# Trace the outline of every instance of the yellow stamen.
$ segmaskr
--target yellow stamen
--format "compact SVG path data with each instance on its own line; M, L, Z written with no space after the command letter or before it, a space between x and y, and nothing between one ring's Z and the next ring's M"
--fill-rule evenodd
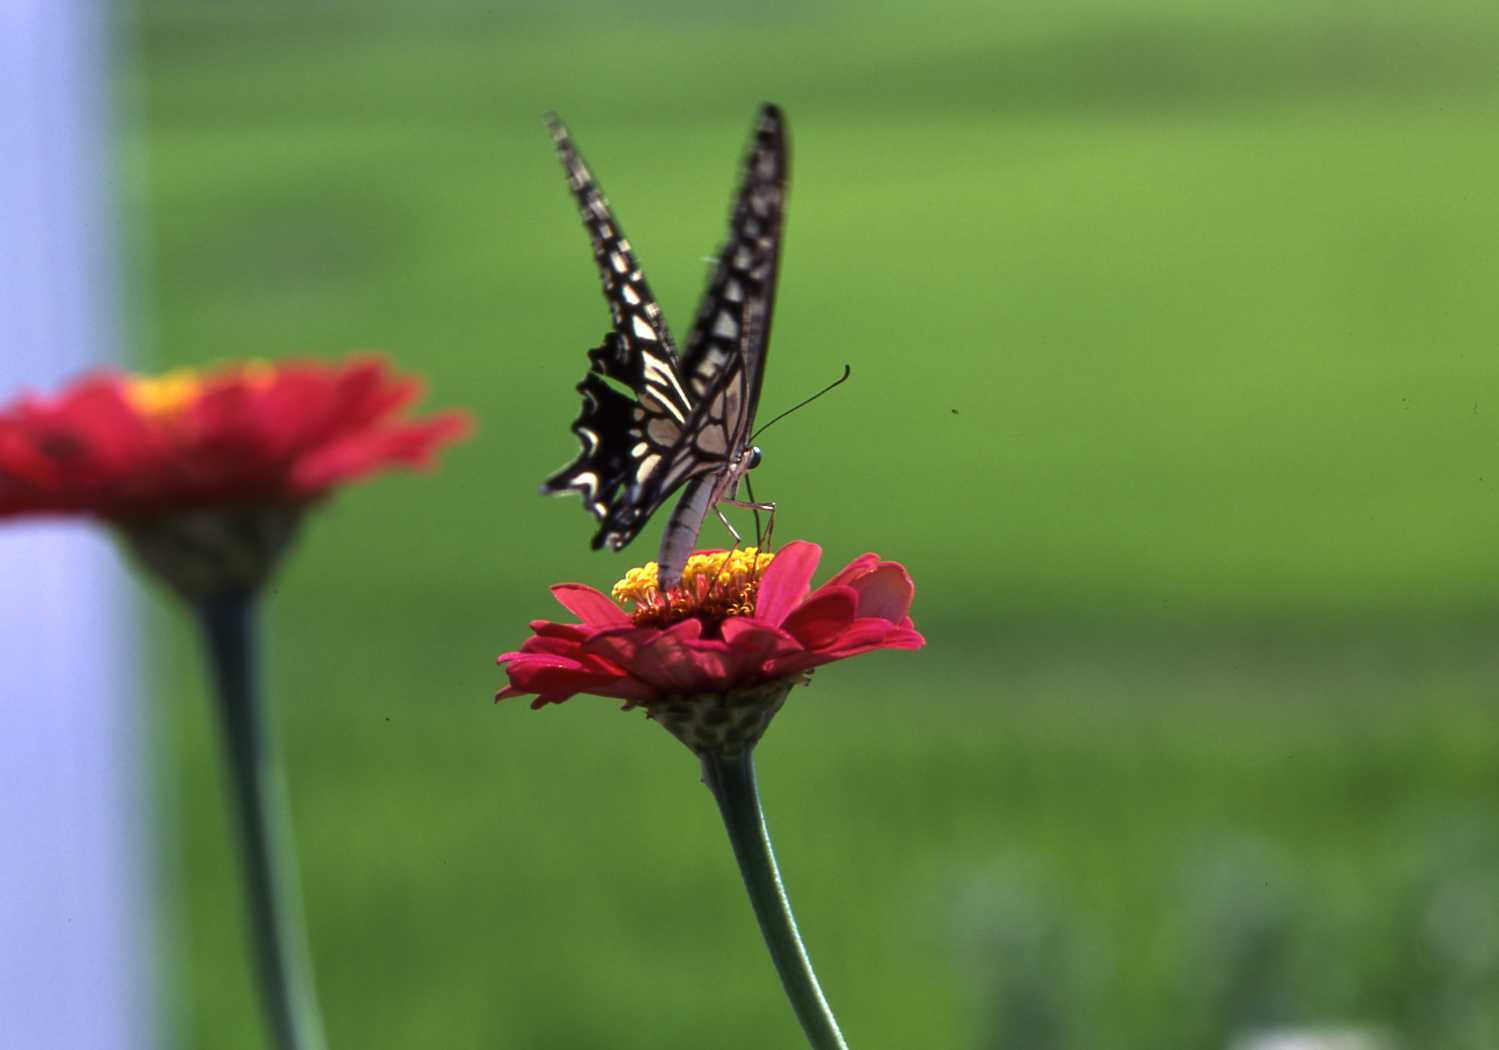
M177 414L197 400L209 383L226 380L241 380L260 385L274 375L274 369L269 365L256 360L237 364L206 375L198 370L187 368L175 369L158 376L132 376L125 380L124 390L126 398L135 409L145 415L166 416Z
M615 584L611 593L616 602L633 602L632 620L639 626L663 626L695 616L718 620L754 612L760 577L775 555L753 548L694 555L689 558L679 586L664 594L659 589L659 566L654 562L630 570L624 579Z
M156 416L175 414L197 399L204 385L198 372L190 369L177 369L156 377L132 377L126 380L124 391L127 399L134 408L143 414Z

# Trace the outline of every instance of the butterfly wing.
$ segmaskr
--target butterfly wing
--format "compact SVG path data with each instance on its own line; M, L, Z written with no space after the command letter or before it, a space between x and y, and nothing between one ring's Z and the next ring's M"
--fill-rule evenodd
M592 546L621 549L638 533L655 509L692 473L710 469L712 465L674 462L695 404L680 379L672 337L628 241L612 215L603 194L561 122L549 114L548 125L592 245L613 327L600 346L589 352L590 370L577 388L583 396L583 408L572 428L583 446L578 458L542 483L543 493L579 492L589 510L602 522Z
M698 404L684 431L683 445L690 441L690 455L713 464L714 476L695 482L674 510L663 536L659 559L659 577L664 588L674 585L695 543L707 512L746 468L742 455L748 443L762 384L777 278L789 162L785 121L777 106L763 105L744 160L741 181L730 216L728 238L719 253L692 330L683 361L683 375Z
M776 105L762 105L744 160L740 184L730 215L728 236L718 255L699 308L682 362L682 374L699 406L699 418L689 424L702 444L704 437L721 452L736 453L745 445L761 390L777 279L789 160L784 116Z
M589 355L592 368L578 387L585 403L573 429L583 446L578 458L542 484L543 493L578 491L602 525L592 544L619 550L633 539L656 509L683 483L698 477L691 499L683 499L662 543L662 579L674 575L680 547L690 550L703 520L744 447L759 396L776 279L787 166L783 117L775 106L762 107L730 219L730 237L721 250L693 328L682 370L658 305L602 193L560 121L549 115L548 123L592 243L614 329Z

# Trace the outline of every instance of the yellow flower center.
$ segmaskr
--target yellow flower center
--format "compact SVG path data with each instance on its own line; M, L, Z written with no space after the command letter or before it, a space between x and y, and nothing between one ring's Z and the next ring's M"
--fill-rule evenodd
M124 391L127 401L141 414L159 417L176 415L195 402L209 383L239 380L255 385L263 384L273 377L274 369L268 364L258 361L249 361L232 365L207 375L195 369L185 368L175 369L158 376L132 376L125 380Z
M131 406L144 415L160 416L176 414L197 399L202 390L203 382L198 372L190 369L177 369L156 377L130 377L125 382L124 393Z
M611 589L616 602L633 604L632 619L638 626L665 626L693 617L716 621L753 612L760 579L775 555L752 548L692 555L684 568L681 584L664 594L659 588L658 565L654 561L633 569Z

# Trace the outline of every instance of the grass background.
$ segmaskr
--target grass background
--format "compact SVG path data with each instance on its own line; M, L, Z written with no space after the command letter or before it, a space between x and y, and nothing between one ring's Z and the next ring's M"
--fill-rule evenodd
M796 401L853 365L852 383L768 433L756 490L780 502L779 536L820 541L830 568L868 548L907 562L929 648L831 668L788 706L759 754L767 807L805 934L852 1043L860 1047L1214 1047L1238 1024L1345 1020L1392 1025L1419 1046L1495 1046L1499 1032L1492 895L1473 892L1496 849L1499 543L1498 252L1499 14L1488 4L1192 3L616 5L197 4L144 0L120 20L121 197L130 209L142 356L154 367L378 348L429 379L429 405L469 407L480 428L432 477L389 477L343 494L314 520L269 603L275 712L288 766L316 959L333 1046L605 1048L798 1046L710 804L681 745L637 716L587 698L539 714L486 702L501 680L491 661L553 608L544 585L565 578L606 586L653 552L660 522L621 558L587 551L591 525L574 503L535 498L536 481L573 455L574 384L606 323L587 248L538 118L560 110L606 187L680 335L701 288L755 104L772 98L788 111L794 151L788 232L764 415ZM168 914L174 1017L183 1046L262 1046L252 1006L212 733L190 636L160 603L162 803L174 830Z

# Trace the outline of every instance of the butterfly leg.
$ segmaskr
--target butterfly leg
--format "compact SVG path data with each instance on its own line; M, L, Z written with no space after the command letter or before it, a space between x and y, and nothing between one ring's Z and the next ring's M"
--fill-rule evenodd
M761 503L752 501L741 501L736 498L731 497L721 501L730 505L755 511L757 537L756 548L757 552L764 552L770 546L775 517L776 504L772 502ZM762 509L769 515L763 535L759 531L759 513ZM718 512L720 518L735 537L737 547L739 539L738 534L723 516L722 512Z
M730 550L737 549L743 542L742 536L718 507L715 503L713 509L720 521L733 538L733 545Z
M733 538L733 543L730 549L730 554L742 545L742 537L729 520L715 504L713 509L720 521ZM717 585L718 579L731 563L727 554L722 560L719 571L710 585L710 590Z
M763 538L757 533L757 547L762 550L770 546L773 530L777 505L774 501L766 502L742 501L732 497L723 499L720 502L733 506L754 511L758 520L758 512L765 511L768 516ZM737 541L738 535L728 523L720 511L720 518L735 536Z

